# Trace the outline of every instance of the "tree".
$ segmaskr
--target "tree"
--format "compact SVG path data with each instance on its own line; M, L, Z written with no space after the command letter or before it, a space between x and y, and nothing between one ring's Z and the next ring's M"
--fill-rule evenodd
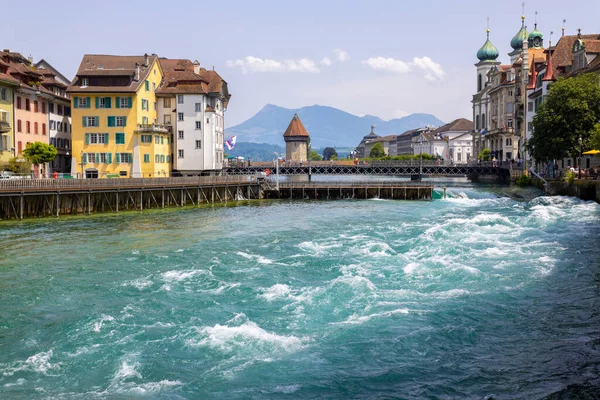
M600 150L600 123L599 123L597 124L596 124L590 138L589 147L587 150Z
M478 155L478 159L484 161L489 161L490 159L491 154L491 150L488 148L484 148Z
M6 164L2 165L0 169L13 172L17 174L26 174L30 173L32 164L26 160L20 159L17 157L11 157Z
M313 161L320 161L321 159L321 157L316 150L311 150L310 153L310 160Z
M599 76L595 74L582 74L575 77L560 79L552 85L545 100L539 108L533 120L533 135L526 145L527 149L535 160L542 162L569 157L575 158L579 156L579 138L582 138L584 149L589 147L594 127L600 119L600 95Z
M372 158L378 158L383 157L386 155L385 154L382 142L378 142L373 145L373 146L370 152L369 157Z
M29 143L23 151L23 157L27 160L34 164L34 170L37 177L39 173L39 164L50 162L54 160L57 154L57 149L53 145L49 145L41 142L36 142L32 143Z
M330 160L332 157L333 156L337 157L338 155L336 150L332 147L326 147L323 151L323 159L326 160Z

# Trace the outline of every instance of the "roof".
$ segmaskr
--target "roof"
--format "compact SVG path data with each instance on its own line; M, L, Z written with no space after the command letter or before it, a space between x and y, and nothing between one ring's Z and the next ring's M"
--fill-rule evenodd
M160 58L159 62L163 71L164 76L163 81L157 90L157 94L208 94L208 83L202 79L200 75L194 73L194 66L190 60L182 59L172 59Z
M310 137L297 114L295 114L285 132L284 133L284 137L299 137L303 136L306 137Z
M554 47L554 50L552 54L553 72L554 77L560 74L559 68L563 68L572 65L572 57L573 59L572 51L573 45L578 38L578 35L567 35L561 37ZM589 35L581 35L581 37L584 41L591 40L600 40L600 34L591 34Z
M463 118L459 118L432 131L433 134L438 134L446 132L469 132L473 130L473 122L467 119Z
M127 56L86 54L83 57L75 78L67 91L77 93L114 92L125 93L132 92L136 92L150 73L151 67L158 58L156 55ZM88 86L84 87L80 86L80 77L105 76L122 76L133 77L136 70L136 64L139 68L139 80L131 79L129 85L123 86Z
M48 62L44 59L42 59L36 63L35 66L40 69L46 68L44 69L51 71L55 76L59 78L60 79L54 79L68 86L68 85L72 82L68 79Z

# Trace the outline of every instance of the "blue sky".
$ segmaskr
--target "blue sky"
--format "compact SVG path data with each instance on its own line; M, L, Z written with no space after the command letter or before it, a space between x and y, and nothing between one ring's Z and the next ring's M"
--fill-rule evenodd
M214 67L228 83L233 96L226 115L226 126L232 126L252 116L268 103L293 108L316 104L332 106L359 115L369 114L389 119L417 112L432 113L446 122L459 117L471 118L471 96L475 89L475 54L485 40L486 18L490 17L491 41L500 51L500 61L508 63L509 41L520 28L521 1L377 0L368 1L306 0L298 2L284 0L222 1L203 2L183 0L168 2L152 0L105 0L101 2L59 1L52 2L33 0L26 3L9 2L3 6L3 15L19 17L3 19L1 47L33 56L35 60L45 59L72 79L84 53L128 55L154 53L164 57L197 59L206 68ZM543 34L546 46L550 32L554 30L553 43L560 37L562 21L566 19L566 34L575 34L580 27L583 33L600 33L600 1L585 0L571 3L555 0L539 1L526 1L525 10L527 30L532 31L536 9L538 28Z

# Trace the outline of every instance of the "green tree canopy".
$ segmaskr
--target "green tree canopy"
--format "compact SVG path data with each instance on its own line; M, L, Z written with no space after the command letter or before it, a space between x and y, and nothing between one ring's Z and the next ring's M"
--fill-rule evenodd
M57 149L52 145L47 144L40 142L36 142L32 143L29 143L23 151L23 157L27 160L31 162L32 164L37 165L53 161L57 154Z
M545 100L539 108L533 120L533 132L532 137L527 143L527 149L535 160L544 162L554 159L561 159L567 157L577 157L579 153L579 138L582 137L583 147L588 149L595 125L600 121L600 95L599 76L595 74L582 74L575 77L560 79L552 85Z
M323 151L323 159L325 160L329 160L333 157L331 156L338 156L337 151L332 147L325 147Z
M313 161L320 161L321 159L321 157L316 150L311 150L310 153L310 160Z
M382 142L378 142L373 145L373 146L370 152L369 157L374 158L378 158L383 157L386 155L385 154Z
M478 155L478 159L482 160L483 161L490 161L491 151L489 148L484 148Z

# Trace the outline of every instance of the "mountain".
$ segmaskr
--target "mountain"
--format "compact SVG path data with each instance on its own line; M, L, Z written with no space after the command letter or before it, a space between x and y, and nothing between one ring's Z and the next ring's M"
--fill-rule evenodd
M412 114L402 118L385 121L375 116L368 115L359 117L332 107L316 105L304 107L297 109L288 109L271 104L267 104L264 108L251 118L240 124L226 129L226 135L237 135L237 142L269 143L284 146L283 134L295 113L297 113L311 137L311 144L313 148L330 146L357 146L365 135L369 134L371 125L375 125L377 134L383 136L393 134L400 134L408 130L423 127L427 125L440 126L445 123L430 114Z
M275 159L275 151L281 156L285 157L285 148L284 146L265 143L260 143L240 142L238 141L234 148L230 150L225 149L225 153L230 156L241 156L256 161L269 161Z

